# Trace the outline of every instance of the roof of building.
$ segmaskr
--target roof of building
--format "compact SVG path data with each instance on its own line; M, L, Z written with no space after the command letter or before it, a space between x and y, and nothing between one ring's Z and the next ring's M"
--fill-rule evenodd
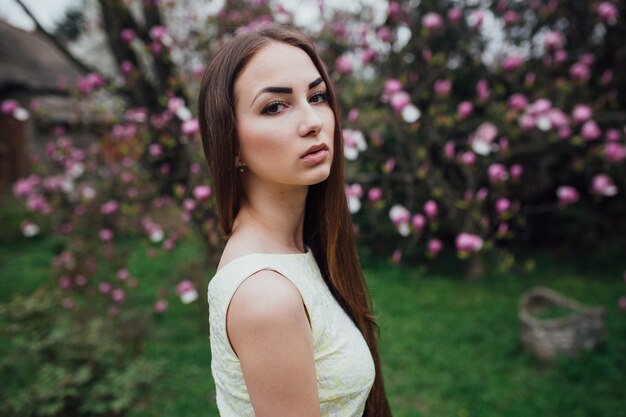
M48 93L63 92L62 84L74 84L77 78L81 76L81 70L64 56L52 42L40 33L24 31L0 20L0 91L4 89L22 89L37 93Z

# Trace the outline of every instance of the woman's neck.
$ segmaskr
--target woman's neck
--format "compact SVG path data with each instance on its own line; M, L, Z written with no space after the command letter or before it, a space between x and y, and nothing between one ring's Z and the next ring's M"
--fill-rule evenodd
M242 202L239 212L234 222L231 238L235 238L253 249L265 252L304 252L303 233L306 200L308 187L295 187L288 190L284 189L261 189L257 187L251 187Z

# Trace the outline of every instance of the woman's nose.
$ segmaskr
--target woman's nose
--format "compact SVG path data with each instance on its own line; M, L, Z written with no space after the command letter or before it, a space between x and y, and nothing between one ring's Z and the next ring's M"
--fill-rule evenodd
M298 130L298 134L303 137L313 135L317 135L321 130L323 126L323 120L311 104L308 103L302 107L301 114L299 122Z

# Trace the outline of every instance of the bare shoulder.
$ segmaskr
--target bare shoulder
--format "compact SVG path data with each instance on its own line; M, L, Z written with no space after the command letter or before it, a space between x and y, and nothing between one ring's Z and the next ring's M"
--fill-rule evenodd
M227 315L227 332L232 346L239 359L256 417L278 416L320 417L320 409L315 368L313 338L301 296L297 288L289 279L274 271L262 270L245 279L233 296Z
M232 297L228 313L228 319L229 329L249 325L254 326L283 324L288 319L297 318L304 310L302 299L297 287L287 278L275 271L269 270L262 270L247 278L240 286Z

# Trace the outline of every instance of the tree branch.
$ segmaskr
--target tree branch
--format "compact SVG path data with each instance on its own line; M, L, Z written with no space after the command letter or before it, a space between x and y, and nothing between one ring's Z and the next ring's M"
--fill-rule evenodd
M32 13L26 5L20 0L15 0L16 2L33 21L35 24L37 31L44 35L48 39L53 43L62 54L80 69L83 73L98 72L74 56L56 37L43 28L36 17Z

